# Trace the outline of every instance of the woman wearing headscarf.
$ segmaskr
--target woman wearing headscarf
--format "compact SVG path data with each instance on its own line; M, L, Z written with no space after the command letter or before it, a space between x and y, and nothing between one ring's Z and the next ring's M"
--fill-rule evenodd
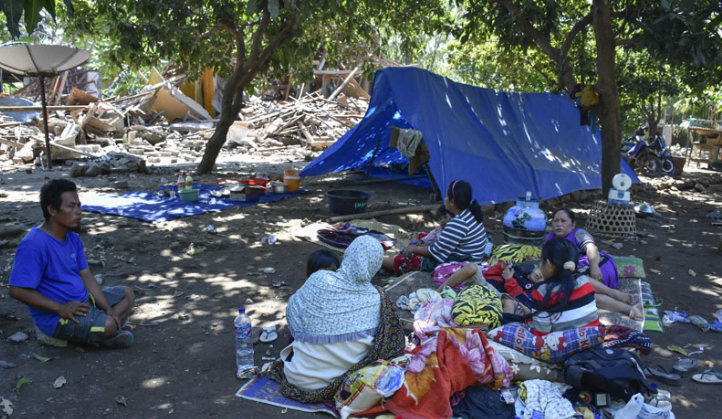
M355 371L379 359L388 359L400 354L404 348L404 335L394 308L381 288L372 285L371 280L382 266L383 248L377 240L370 236L360 236L354 240L346 250L340 267L337 271L320 270L312 274L290 299L287 308L287 321L294 341L281 352L280 359L273 364L265 374L272 379L281 383L281 392L286 397L306 403L331 400L348 373Z

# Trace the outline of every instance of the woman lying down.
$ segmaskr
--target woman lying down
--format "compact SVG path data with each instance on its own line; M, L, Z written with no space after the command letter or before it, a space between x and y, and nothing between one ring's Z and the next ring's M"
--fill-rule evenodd
M463 284L475 283L483 281L492 285L502 293L502 302L506 313L519 316L528 316L531 312L535 293L544 281L551 278L551 270L547 268L547 276L544 275L544 261L538 266L532 263L522 263L513 265L508 261L503 261L492 266L482 274L481 268L477 264L469 263L449 276L439 287L439 291L448 286L453 288ZM593 285L595 290L594 295L596 304L598 308L623 314L635 320L643 320L642 304L631 305L627 303L628 299L621 300L616 298L620 291L608 289L605 293L605 285L595 281ZM553 239L547 243L555 242L551 247L545 244L545 248L559 248L563 239ZM576 278L587 276L573 273ZM575 262L570 261L568 268ZM562 245L565 249L570 246Z

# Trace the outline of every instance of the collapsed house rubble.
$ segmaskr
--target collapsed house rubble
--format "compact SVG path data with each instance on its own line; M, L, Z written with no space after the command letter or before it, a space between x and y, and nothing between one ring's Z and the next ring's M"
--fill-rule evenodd
M48 110L52 158L75 166L72 170L73 176L94 176L121 171L145 171L152 165L198 162L202 155L207 141L212 137L217 122L203 106L183 93L178 87L185 78L181 75L145 87L139 93L124 97L103 100L74 86ZM340 94L329 100L318 92L301 94L298 98L291 97L285 102L267 101L255 96L247 98L245 106L229 130L225 147L230 153L267 152L293 147L299 158L310 160L321 150L331 145L357 123L365 113L368 103L363 96L359 99ZM35 99L33 88L20 89L19 97L3 97L9 106L0 104L0 166L33 164L43 165L44 136L40 113L29 99ZM20 98L22 105L14 105Z

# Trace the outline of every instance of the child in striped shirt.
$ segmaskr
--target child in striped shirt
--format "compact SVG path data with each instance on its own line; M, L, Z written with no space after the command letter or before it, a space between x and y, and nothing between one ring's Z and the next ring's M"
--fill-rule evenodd
M587 326L600 326L595 296L594 287L587 276L583 275L575 276L576 263L578 252L572 244L563 239L555 238L546 243L542 249L542 259L540 270L544 280L532 290L531 315L527 322L533 333L540 335ZM507 304L504 312L509 312L510 308Z

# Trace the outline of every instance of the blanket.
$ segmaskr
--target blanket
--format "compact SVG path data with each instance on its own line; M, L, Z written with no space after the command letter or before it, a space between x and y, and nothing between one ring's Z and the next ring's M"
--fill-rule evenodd
M117 215L149 222L166 221L211 212L219 212L234 207L241 207L254 205L260 203L274 202L299 195L308 192L304 190L291 193L262 195L257 202L246 202L234 201L224 198L216 198L211 195L211 191L224 189L221 185L193 184L195 188L200 189L199 200L195 202L182 201L174 192L171 196L158 196L157 191L151 192L132 192L120 195L108 195L92 194L84 195L82 209L86 211L109 215ZM162 191L168 189L175 191L175 187L164 187L157 190Z
M501 355L492 348L482 331L471 329L456 329L444 328L438 334L437 351L425 359L425 367L419 372L406 371L405 383L395 394L382 405L362 413L365 414L376 414L387 410L398 416L408 419L431 419L450 418L452 414L451 398L455 394L473 385L484 385L493 389L508 388L512 378L511 368Z

